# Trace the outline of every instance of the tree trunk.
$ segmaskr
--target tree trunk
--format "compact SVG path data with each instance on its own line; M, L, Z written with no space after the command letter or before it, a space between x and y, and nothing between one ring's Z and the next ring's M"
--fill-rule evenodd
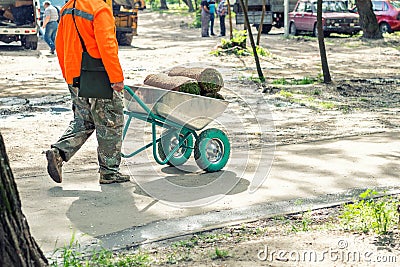
M243 12L245 12L244 9L246 9L246 13L247 13L248 7L248 0L243 0L243 6L242 4ZM247 30L248 25L245 23L244 24L244 30Z
M0 266L19 266L23 267L28 266L32 266L36 267L47 266L48 262L34 239L31 235L27 221L21 209L21 204L19 196L12 172L9 164L9 160L6 152L2 135L0 133Z
M318 38L319 48L321 60L323 75L324 79L324 83L329 83L331 82L331 78L328 64L325 45L324 40L324 34L322 26L322 0L318 0L317 5L317 26Z
M192 0L183 0L183 2L187 5L189 9L188 12L194 12L195 10L193 5Z
M247 30L247 35L249 36L255 60L257 70L259 78L261 82L265 82L265 78L264 76L261 68L259 59L254 40L251 29L251 25L250 25L247 11L247 7L244 2L243 0L240 0L240 4L241 4L243 10L245 23Z
M161 3L160 9L163 10L168 10L169 9L167 5L167 1L165 0L160 0L160 5Z
M257 38L257 42L256 43L258 47L260 44L260 39L263 28L263 23L265 15L265 11L266 11L265 7L266 3L266 0L263 0L262 3L262 12L261 19L258 30Z
M380 31L379 26L377 22L377 20L372 8L372 4L371 0L356 0L356 4L358 11L360 19L360 24L362 28L363 32L363 38L372 39L379 39L383 38L382 34Z
M230 40L234 39L233 38L233 29L232 18L231 9L230 0L227 0L228 14L229 19L230 31Z

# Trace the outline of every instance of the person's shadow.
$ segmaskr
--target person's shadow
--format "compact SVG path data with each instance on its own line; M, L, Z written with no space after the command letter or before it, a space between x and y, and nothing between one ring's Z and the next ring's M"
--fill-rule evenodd
M83 232L92 236L98 236L118 231L140 224L140 212L136 206L132 191L135 186L116 184L109 185L101 185L99 191L85 190L65 190L61 187L54 187L49 189L48 194L52 197L74 197L79 198L72 203L67 212L66 215L76 228Z
M199 207L216 201L227 195L237 194L246 191L250 182L241 178L231 171L221 171L213 173L194 173L189 170L184 171L171 167L165 167L162 172L170 174L164 177L156 177L152 180L136 184L129 183L119 184L101 185L99 190L68 190L58 186L50 188L48 192L50 197L68 198L77 198L67 210L66 215L75 228L87 235L95 237L99 242L99 246L110 249L124 245L140 244L144 239L140 227L146 223L164 219L160 215L150 211L150 207L159 201L178 207ZM134 194L139 194L154 199L146 207L139 211Z

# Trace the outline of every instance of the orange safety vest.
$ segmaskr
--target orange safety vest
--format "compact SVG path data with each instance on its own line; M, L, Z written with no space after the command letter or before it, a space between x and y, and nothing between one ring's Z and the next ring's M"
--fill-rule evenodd
M111 83L122 82L124 79L118 56L118 45L116 37L115 23L111 8L107 4L101 0L76 0L74 15L77 27L82 37L88 52L93 58L101 58L105 67ZM68 84L72 84L74 78L80 76L81 56L83 50L72 16L72 12L74 0L69 0L60 11L61 16L56 38L56 50L63 76Z

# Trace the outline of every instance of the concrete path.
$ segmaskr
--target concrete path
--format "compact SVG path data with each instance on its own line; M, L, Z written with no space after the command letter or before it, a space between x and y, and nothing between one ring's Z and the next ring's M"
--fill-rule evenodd
M243 170L243 163L253 167L257 165L257 149L247 152L241 149L232 152L231 160L222 173L202 174L191 160L181 169L160 166L149 164L151 155L144 153L133 160L124 162L123 172L131 173L131 182L122 184L108 185L99 185L96 164L93 160L74 170L73 162L65 165L64 182L58 186L46 174L29 176L17 180L24 211L34 236L44 251L48 252L69 242L73 234L82 242L97 239L108 240L109 233L120 233L148 225L158 228L166 236L176 233L177 228L164 227L166 221L171 220L178 222L185 217L206 214L225 214L249 208L248 212L236 217L235 220L249 220L252 214L251 206L268 205L282 201L293 201L299 198L321 197L325 195L343 193L351 189L382 188L399 185L400 171L400 147L399 132L387 132L376 134L277 147L269 174L269 165L272 153L263 153L258 171L265 173L256 173L252 167ZM213 223L204 224L204 220L192 219L190 224L184 224L178 229L181 233L190 232L202 227L211 228ZM139 242L150 237L139 237L132 240L127 238L126 243ZM254 179L262 183L257 189ZM108 241L107 245L112 247L116 244ZM271 215L270 210L266 209L265 215ZM263 216L258 208L257 217ZM335 201L342 201L340 194ZM279 213L279 205L274 210Z

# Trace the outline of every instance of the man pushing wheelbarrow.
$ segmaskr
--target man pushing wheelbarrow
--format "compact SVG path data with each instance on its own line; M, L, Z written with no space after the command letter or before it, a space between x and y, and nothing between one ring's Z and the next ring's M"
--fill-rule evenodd
M61 16L56 41L56 50L63 76L68 85L71 96L74 117L67 129L57 142L51 145L51 149L45 152L48 163L47 169L50 176L56 183L62 183L62 166L64 162L68 162L87 140L95 130L98 143L98 156L100 179L100 184L120 183L129 181L130 177L119 172L121 160L122 133L124 124L123 105L123 97L124 79L118 56L118 46L115 34L115 24L111 9L103 0L69 0L60 11ZM98 97L83 93L84 89L96 93L103 87L110 92ZM100 72L84 72L93 65ZM100 77L106 77L103 82Z

